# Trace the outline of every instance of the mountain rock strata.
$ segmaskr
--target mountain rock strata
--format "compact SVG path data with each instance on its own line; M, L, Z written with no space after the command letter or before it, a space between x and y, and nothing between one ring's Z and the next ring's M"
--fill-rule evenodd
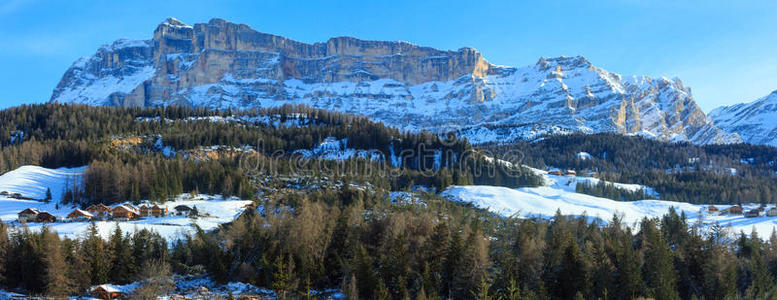
M308 44L256 31L247 26L216 19L191 26L171 18L158 26L151 40L120 40L102 47L91 57L79 59L66 72L52 94L51 101L123 106L183 105L242 109L279 106L285 104L305 104L315 107L365 115L379 121L411 131L426 130L437 132L456 131L476 143L532 138L548 133L583 132L614 132L647 136L663 140L688 141L701 144L739 142L739 136L728 134L714 125L695 103L690 91L677 79L638 77L626 77L597 68L583 57L542 58L536 64L520 68L492 65L474 48L462 48L456 51L444 51L403 42L365 41L349 37L332 38L323 43Z

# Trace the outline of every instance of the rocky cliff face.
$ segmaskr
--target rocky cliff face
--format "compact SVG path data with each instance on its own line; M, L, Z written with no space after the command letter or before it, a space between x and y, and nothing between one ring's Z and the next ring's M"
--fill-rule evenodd
M546 133L578 131L589 132L614 132L644 135L664 140L692 141L698 143L723 143L740 141L738 136L728 134L714 126L694 102L690 92L679 80L657 79L645 77L626 77L597 68L582 57L542 58L534 65L518 68L491 65L476 49L462 48L456 51L444 51L403 42L365 41L348 37L333 38L324 43L306 44L278 36L258 32L245 25L214 19L207 23L190 26L171 18L159 25L151 40L120 40L100 48L94 56L76 61L53 92L51 101L124 106L185 105L223 109L279 106L285 104L305 104L321 108L365 115L388 124L410 130L457 131L475 143L530 138Z
M729 132L736 133L741 136L742 140L749 143L777 146L777 90L770 94L753 102L720 107L710 112L710 118L721 128Z

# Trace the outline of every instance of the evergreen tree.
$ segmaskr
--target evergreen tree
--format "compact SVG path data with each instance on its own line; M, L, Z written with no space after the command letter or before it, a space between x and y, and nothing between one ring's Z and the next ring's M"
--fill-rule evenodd
M45 203L49 203L52 199L52 196L50 188L47 187L44 200Z
M679 299L676 289L676 274L673 265L674 260L669 246L659 230L657 228L653 220L644 219L641 224L641 228L643 239L645 255L645 262L643 268L644 278L646 282L648 293L657 299Z
M68 267L65 261L58 235L54 232L51 232L45 227L42 232L43 244L43 250L44 256L43 261L45 264L45 292L47 296L56 297L68 296L72 291L70 279L67 277L68 271Z

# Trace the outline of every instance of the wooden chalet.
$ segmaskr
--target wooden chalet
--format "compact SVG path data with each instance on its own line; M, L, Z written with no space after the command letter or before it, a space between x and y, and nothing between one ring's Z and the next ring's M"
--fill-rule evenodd
M743 208L740 206L738 205L734 205L736 206L733 206L724 210L723 213L725 213L735 215L742 215L743 213Z
M37 209L33 208L28 208L18 213L18 220L21 222L35 222L37 219L37 215L41 212Z
M707 211L711 213L715 212L719 212L719 208L715 207L714 205L710 205L707 209Z
M112 213L112 209L109 207L103 204L96 204L87 208L86 210L95 217L104 218L110 216Z
M149 216L150 211L150 207L144 204L139 207L139 215L144 217Z
M561 170L555 169L553 169L548 171L548 174L552 175L556 175L559 176L563 175L563 172Z
M83 221L92 219L94 216L90 213L87 211L79 209L74 209L71 213L67 215L67 219L75 221Z
M137 212L133 209L125 205L121 205L114 207L111 212L113 217L113 218L122 219L131 219L135 218L139 216Z
M577 171L569 169L571 170L566 170L564 173L565 176L576 176L576 172Z
M773 207L767 211L766 214L767 216L772 217L777 216L777 207Z
M763 211L759 209L753 209L748 211L743 215L747 218L753 218L762 216Z
M165 216L168 212L168 207L166 206L160 206L155 204L155 205L150 208L152 216L157 217Z
M175 213L176 215L183 216L188 216L193 209L190 207L186 205L179 205L175 207L174 206Z
M49 223L54 222L56 221L56 217L53 215L47 212L44 211L37 214L36 218L36 222L45 223Z
M124 293L120 290L116 288L111 285L103 284L105 285L100 285L92 288L90 292L97 298L102 299L116 299L122 297Z

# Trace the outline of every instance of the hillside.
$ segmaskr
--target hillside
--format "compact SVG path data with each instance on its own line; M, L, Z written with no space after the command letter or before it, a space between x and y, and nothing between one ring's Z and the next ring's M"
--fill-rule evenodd
M448 51L419 46L405 42L365 41L350 37L336 37L320 43L308 44L254 30L247 26L216 19L191 26L172 18L160 24L148 40L120 40L100 48L93 56L79 59L65 73L52 94L50 102L122 106L189 106L216 109L244 109L277 107L287 104L303 104L318 108L363 115L391 126L415 132L426 130L439 134L453 131L475 143L532 139L542 134L577 132L593 133L606 132L640 135L667 141L689 141L700 144L734 143L741 140L717 128L698 107L689 89L678 79L624 76L597 67L583 57L542 58L533 65L522 67L508 67L490 64L480 52L472 48Z
M728 227L729 232L735 234L741 232L749 233L756 232L762 236L767 236L777 229L776 218L769 217L746 218L742 215L722 215L708 211L709 204L703 205L661 200L619 201L574 192L576 184L593 179L587 177L544 175L547 186L520 188L514 189L490 186L451 186L442 193L443 197L456 201L472 204L476 207L489 210L499 215L522 218L552 218L558 213L567 216L587 217L589 220L607 224L617 215L624 224L635 226L645 218L651 218L666 214L670 208L685 215L689 224L701 224L703 230L708 231L713 226L721 226ZM747 203L743 206L746 210L758 208L758 203ZM712 205L723 210L733 205L716 204Z
M696 145L688 143L668 143L642 137L611 134L571 134L551 136L535 141L484 145L480 147L485 153L538 168L555 168L576 170L580 174L594 172L610 181L640 184L651 187L666 200L699 204L774 203L777 199L777 166L775 162L777 147L746 144L720 145Z

